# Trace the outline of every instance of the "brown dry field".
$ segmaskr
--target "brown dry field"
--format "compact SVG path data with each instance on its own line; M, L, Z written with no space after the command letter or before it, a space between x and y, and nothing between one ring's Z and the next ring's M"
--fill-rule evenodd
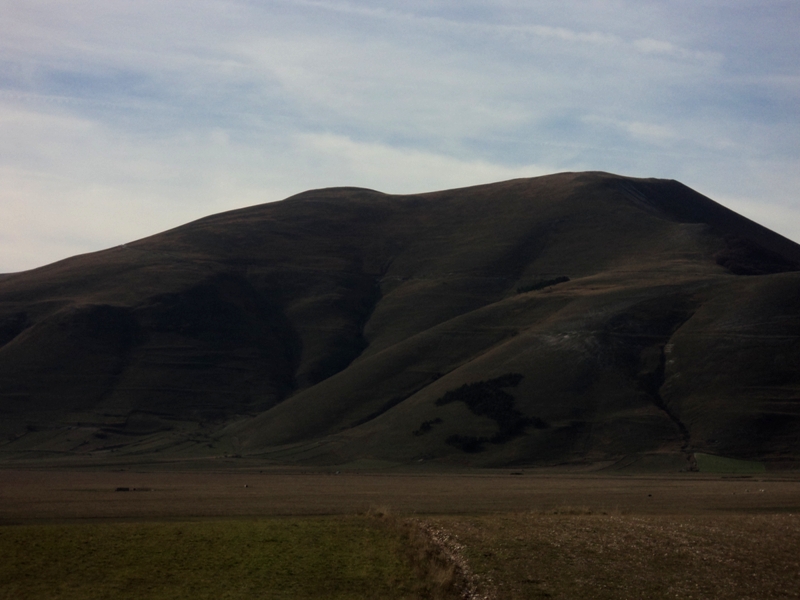
M721 513L800 513L800 477L773 475L745 477L720 477L685 474L677 476L619 476L530 473L515 475L512 470L493 473L361 473L254 471L186 472L142 471L40 471L0 470L0 524L34 520L108 519L168 519L247 516L354 514L377 507L390 509L395 514L480 514L518 512L549 512L573 508L596 513L669 515L691 515ZM116 492L119 487L131 488L129 492Z
M553 514L525 513L521 514L431 518L432 523L457 541L471 570L478 575L478 587L486 597L501 599L553 598L599 600L656 598L751 600L800 598L800 514L747 514L743 513L695 515Z
M798 474L726 477L686 473L673 476L611 476L538 472L406 473L382 474L269 471L230 472L44 471L0 470L0 525L95 520L122 521L184 520L291 515L351 514L384 510L431 533L472 576L472 598L509 599L526 598L800 598L800 478Z

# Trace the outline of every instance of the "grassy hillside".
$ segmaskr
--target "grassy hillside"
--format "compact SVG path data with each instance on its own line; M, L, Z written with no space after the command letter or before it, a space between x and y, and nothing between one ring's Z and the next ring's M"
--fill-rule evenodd
M134 243L0 279L0 396L2 455L9 460L42 456L126 461L251 454L269 461L341 464L363 459L393 463L431 461L487 466L609 460L648 454L674 455L692 469L694 452L780 463L800 458L800 247L674 181L632 179L601 173L563 174L413 196L392 196L353 187L312 191L282 201L216 215ZM470 400L441 401L461 389L471 390ZM518 376L514 387L491 384L511 374Z

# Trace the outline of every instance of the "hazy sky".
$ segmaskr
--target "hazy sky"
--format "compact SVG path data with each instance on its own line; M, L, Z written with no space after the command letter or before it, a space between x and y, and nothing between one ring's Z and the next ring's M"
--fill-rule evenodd
M557 0L407 0L399 3L380 0L0 0L0 273L24 269L153 234L215 212L280 199L311 188L351 184L396 193L429 191L569 170L603 170L626 175L674 178L796 241L800 241L800 8L798 0Z

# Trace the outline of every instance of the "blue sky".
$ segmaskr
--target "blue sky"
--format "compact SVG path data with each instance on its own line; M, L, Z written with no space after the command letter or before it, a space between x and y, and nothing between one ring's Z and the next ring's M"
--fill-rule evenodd
M215 212L280 199L311 188L344 185L368 187L391 193L421 192L562 171L603 170L632 176L674 178L796 241L800 240L800 3L795 0L533 1L409 0L402 2L354 0L171 0L0 0L0 272L16 271L140 238Z

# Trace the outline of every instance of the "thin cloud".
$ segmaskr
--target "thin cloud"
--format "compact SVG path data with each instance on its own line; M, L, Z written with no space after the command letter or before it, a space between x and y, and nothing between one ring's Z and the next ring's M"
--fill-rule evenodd
M363 187L374 187L390 193L415 193L480 184L488 182L543 175L553 171L553 167L533 164L518 166L499 165L480 160L463 160L434 153L371 142L359 142L344 136L329 134L303 134L297 136L296 142L302 154L315 154L314 160L332 169L340 181L339 185L348 185L353 181L359 181Z
M427 27L447 30L458 33L478 33L505 37L511 34L520 34L569 43L612 48L617 52L632 51L647 55L659 55L684 60L718 63L724 58L722 53L695 50L679 46L672 42L648 37L629 41L615 33L597 30L584 31L565 27L542 24L513 25L450 19L439 16L421 15L412 12L390 9L361 6L345 2L324 2L316 0L300 0L299 4L319 9L372 19L398 22L412 28Z
M644 54L664 55L680 59L695 60L717 64L721 62L724 58L723 54L719 52L711 52L695 51L677 46L669 42L648 38L642 38L632 42L633 47Z
M311 187L346 184L402 192L451 187L552 171L596 169L634 175L676 178L712 197L733 198L748 210L763 201L800 216L795 171L800 171L800 68L797 64L799 9L786 2L741 3L735 12L718 3L634 2L627 0L574 2L498 0L483 2L356 0L278 0L268 3L233 0L115 3L98 0L32 0L7 6L0 24L0 236L0 271L32 266L72 253L124 242L213 212L281 198Z

